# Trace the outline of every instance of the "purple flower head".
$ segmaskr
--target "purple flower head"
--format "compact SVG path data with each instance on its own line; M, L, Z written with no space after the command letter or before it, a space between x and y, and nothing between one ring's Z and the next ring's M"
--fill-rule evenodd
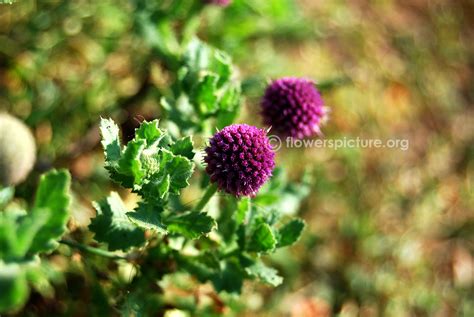
M204 0L205 3L219 6L224 7L228 6L231 2L231 0Z
M326 114L326 112L323 101L313 82L307 79L301 78L288 77L275 80L266 89L262 102L262 113L265 124L271 126L273 131L282 136L287 136L300 139L317 134L321 134L320 126Z
M275 154L271 147L266 131L253 126L242 124L235 124L226 127L217 133L210 139L209 146L205 149L206 153L204 160L207 164L206 171L210 176L211 182L217 184L219 189L238 197L243 196L254 196L258 190L269 178L272 174L273 169L275 165L274 158Z

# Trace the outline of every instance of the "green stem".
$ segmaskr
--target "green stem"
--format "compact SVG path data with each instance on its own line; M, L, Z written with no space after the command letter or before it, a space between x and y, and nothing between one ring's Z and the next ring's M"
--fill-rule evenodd
M71 240L60 240L59 242L62 244L70 246L89 253L116 260L128 260L128 257L125 255L118 255L112 252L111 252L97 248L85 245L79 243Z
M193 210L193 211L198 212L202 211L202 210L206 205L215 193L216 193L217 189L217 185L213 184L211 184L207 189L204 195L199 202L195 207Z
M232 249L232 250L225 253L219 258L224 259L231 257L235 255L237 255L242 251L238 248L234 248L236 249Z

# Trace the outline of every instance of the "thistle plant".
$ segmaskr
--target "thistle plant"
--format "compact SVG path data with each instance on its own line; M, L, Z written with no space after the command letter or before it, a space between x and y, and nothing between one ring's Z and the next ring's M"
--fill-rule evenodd
M160 18L158 31L152 31L147 24L155 15L148 14L148 4L137 4L138 16L136 23L142 32L157 32L167 42L156 42L154 37L144 36L146 42L172 75L169 89L151 90L150 95L158 97L160 119L142 122L129 142L124 142L118 125L111 117L98 122L105 161L104 165L114 189L103 194L102 199L90 202L96 212L87 227L67 226L75 201L70 186L70 176L66 170L46 172L40 180L32 207L14 195L13 187L0 189L0 286L2 293L0 312L18 310L27 302L29 291L39 292L46 297L54 293L55 285L50 279L37 280L38 272L49 266L49 258L56 255L86 263L85 279L95 281L97 288L111 300L102 304L108 314L119 312L123 315L163 315L170 307L186 309L198 315L201 308L199 298L192 308L183 308L178 300L170 300L162 286L170 279L185 273L196 286L207 283L217 304L223 302L225 297L240 294L245 281L255 280L275 287L283 283L282 274L274 268L267 256L298 241L305 226L304 220L292 216L308 193L309 182L298 183L287 181L284 168L276 166L274 152L270 145L266 128L236 123L243 98L239 76L229 55L188 34L175 34L172 28L174 21L163 12L184 21L204 9L203 2L183 1L182 5L196 10L189 14L170 3L157 4ZM324 114L318 92L309 88L309 82L294 79L276 83L266 92L264 118L273 117L272 129L283 128L298 136L314 132ZM1 180L6 185L15 184L23 179L34 163L34 142L30 132L15 119L0 116L0 146L20 140L15 149L29 148L27 155L19 155L14 151L0 152ZM6 166L14 163L24 167L21 174L11 174ZM133 207L124 200L126 193L133 193L138 201ZM133 267L133 271L124 281L121 271L125 267ZM205 1L220 6L228 5L231 1ZM193 138L203 139L204 146L195 146ZM197 193L197 199L189 200L189 192ZM180 28L192 34L185 22ZM287 117L277 117L278 112L286 113ZM105 282L97 280L97 276L104 276ZM284 123L290 115L292 124Z

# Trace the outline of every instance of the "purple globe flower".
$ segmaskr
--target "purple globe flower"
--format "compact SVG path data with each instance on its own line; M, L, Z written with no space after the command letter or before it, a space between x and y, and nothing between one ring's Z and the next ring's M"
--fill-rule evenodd
M288 77L274 80L267 88L262 101L262 114L264 119L264 123L271 126L273 131L282 136L287 136L300 139L317 134L321 134L320 126L326 115L324 104L320 94L311 80L300 78Z
M204 0L205 3L219 6L224 7L228 6L231 2L231 0Z
M265 130L252 126L244 124L235 124L226 127L217 133L210 139L209 146L205 149L206 155L204 160L207 164L206 171L210 176L211 182L217 184L219 189L238 197L243 196L254 196L258 190L269 178L272 174L273 169L275 165L274 158L275 154L271 146Z

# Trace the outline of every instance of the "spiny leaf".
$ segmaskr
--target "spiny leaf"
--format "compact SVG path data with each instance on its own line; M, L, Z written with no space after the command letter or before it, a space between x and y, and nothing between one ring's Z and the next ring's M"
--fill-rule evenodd
M139 128L136 129L135 136L135 140L145 140L147 149L157 149L161 147L168 149L172 141L169 135L163 130L159 129L159 120L154 120L149 122L147 121L142 122Z
M109 146L118 144L118 129L113 121L103 119L103 138L103 142L107 157L112 156L116 161L107 162L106 166L113 180L141 195L146 199L160 204L166 201L169 193L179 194L180 190L189 185L188 180L194 171L194 164L190 159L194 156L192 140L189 136L174 143L166 132L158 128L158 119L151 122L143 122L136 131L135 138L127 144L122 152L114 150L111 154L107 154Z
M193 142L190 136L187 136L183 138L176 141L171 147L171 152L176 155L180 155L192 160L195 154L193 151Z
M151 198L157 194L162 198L168 191L177 195L181 189L186 187L189 185L188 181L192 174L194 169L194 165L188 158L181 156L176 156L170 151L163 149L162 148L154 158L156 161L156 165L159 166L158 171L149 177L149 182L143 186L143 190L141 191L143 195Z
M164 233L166 232L166 226L162 222L161 212L163 211L163 208L158 208L153 205L142 203L140 203L136 209L132 212L127 212L127 215L132 222L138 226L144 229L149 229L158 231Z
M94 206L97 212L97 216L93 218L89 227L90 230L95 233L95 238L97 241L107 243L110 250L124 250L142 245L145 241L144 233L143 230L135 226L126 215L127 211L118 193L112 192L108 198L100 202L94 202Z
M188 181L192 174L194 170L194 164L188 159L184 157L178 156L174 156L169 162L166 166L166 172L169 173L171 179L170 188L170 192L177 194L181 189L186 187L189 185Z

